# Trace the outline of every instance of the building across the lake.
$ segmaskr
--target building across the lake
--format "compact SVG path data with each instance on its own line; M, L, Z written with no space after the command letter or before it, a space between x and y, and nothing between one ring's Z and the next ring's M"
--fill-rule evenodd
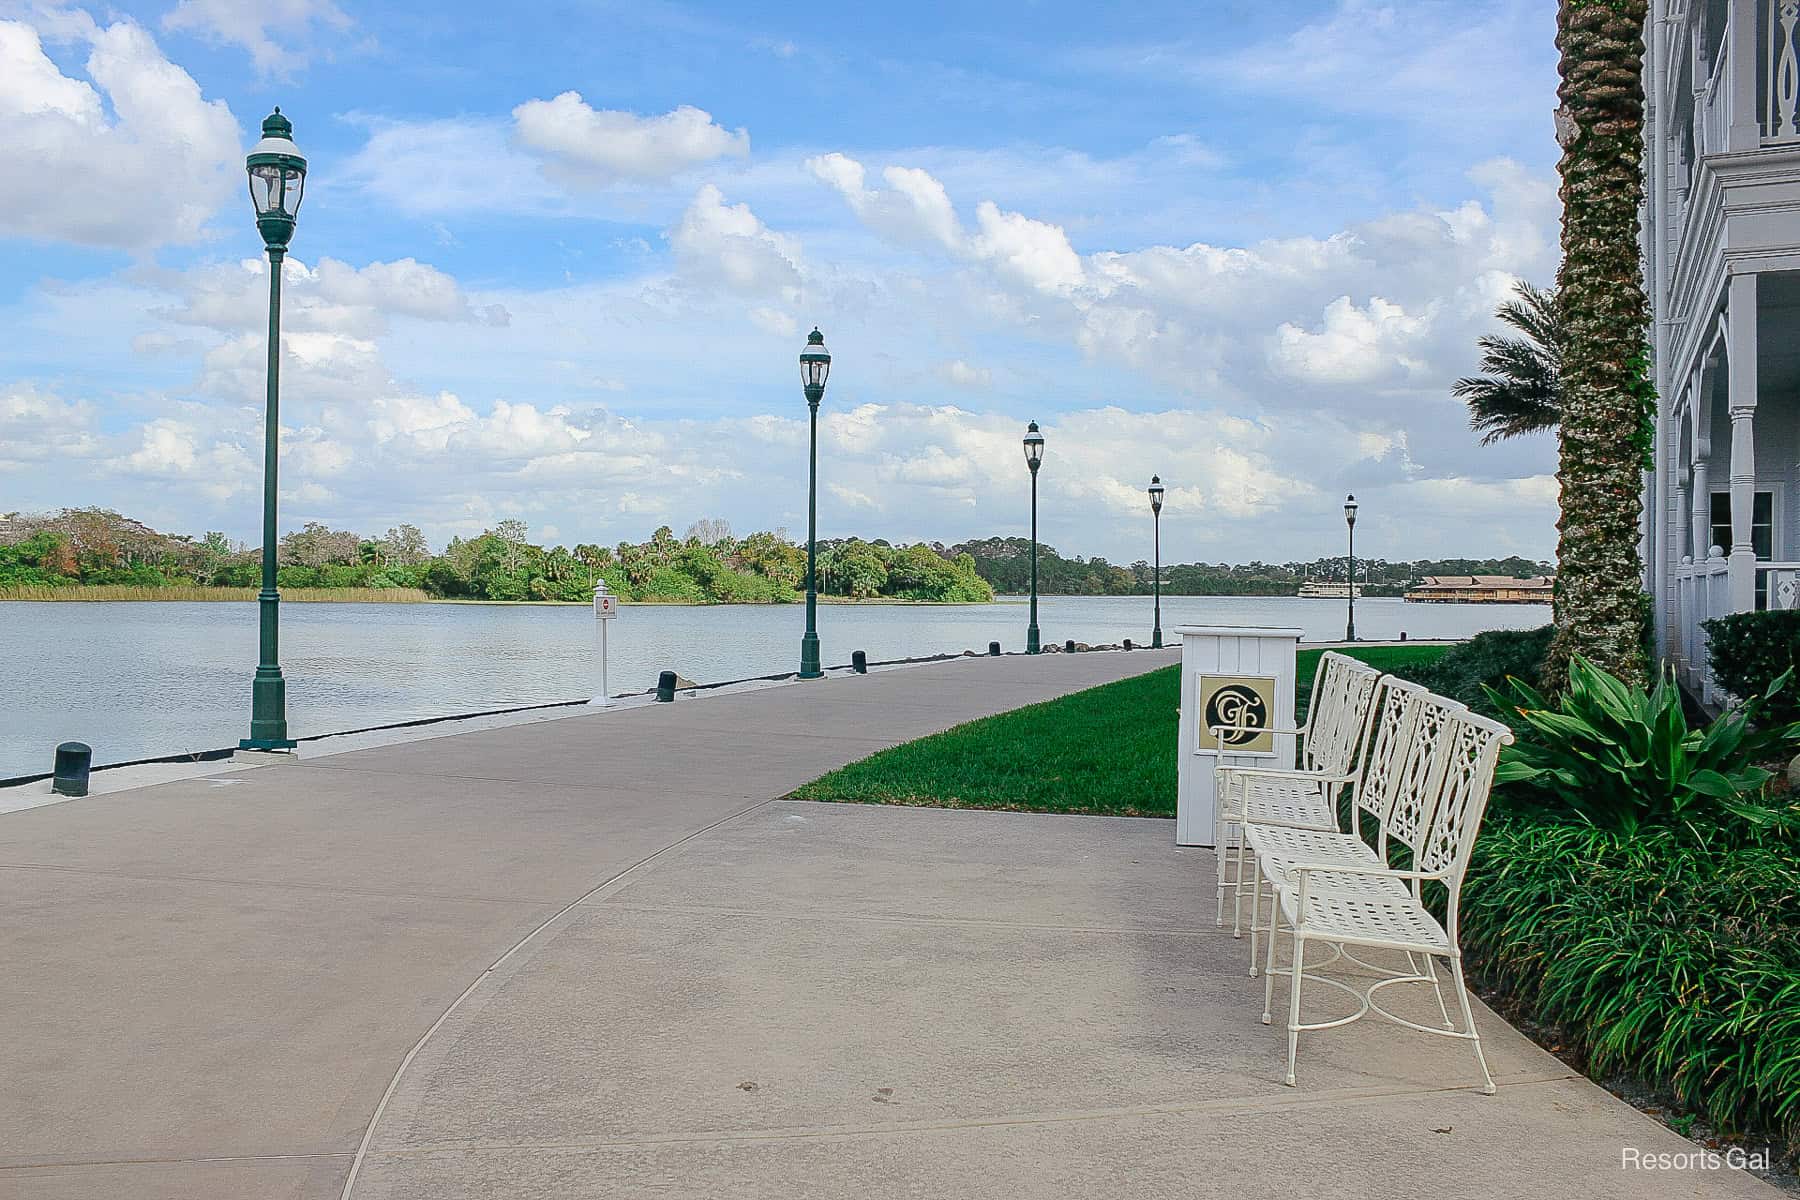
M1800 589L1800 33L1800 8L1791 0L1653 0L1646 28L1645 88L1648 101L1642 246L1651 305L1654 378L1658 400L1654 470L1647 477L1643 541L1646 589L1652 594L1659 651L1707 699L1713 698L1703 620L1730 613L1794 605Z
M1553 597L1554 577L1542 576L1522 578L1488 575L1445 575L1427 577L1406 592L1404 598L1408 601L1435 603L1550 603Z

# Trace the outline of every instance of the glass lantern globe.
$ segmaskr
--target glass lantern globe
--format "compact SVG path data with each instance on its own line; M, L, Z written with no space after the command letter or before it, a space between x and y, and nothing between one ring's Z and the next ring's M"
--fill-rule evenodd
M1024 454L1030 470L1035 474L1039 468L1044 452L1045 441L1036 422L1032 421L1028 426L1028 430L1023 439Z
M252 149L246 160L250 194L259 228L270 247L285 247L292 235L303 194L307 163L292 140L292 125L278 108L262 124L262 138Z
M822 397L830 370L831 356L825 346L822 332L816 327L808 337L807 344L800 356L803 388L809 403L816 405Z

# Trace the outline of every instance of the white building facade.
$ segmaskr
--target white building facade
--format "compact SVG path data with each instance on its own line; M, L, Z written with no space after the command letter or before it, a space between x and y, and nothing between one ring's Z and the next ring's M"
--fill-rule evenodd
M1800 0L1654 0L1646 35L1646 196L1642 242L1652 313L1654 376L1659 398L1655 467L1645 484L1644 557L1659 650L1688 684L1713 699L1702 620L1727 613L1796 606L1800 582Z

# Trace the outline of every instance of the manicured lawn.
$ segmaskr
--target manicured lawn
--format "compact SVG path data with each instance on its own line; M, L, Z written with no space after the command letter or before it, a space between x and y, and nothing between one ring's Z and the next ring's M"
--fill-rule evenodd
M805 785L794 796L811 800L1133 816L1172 817L1175 812L1178 668L1172 667L976 721L878 753ZM1409 646L1361 648L1355 655L1385 670L1424 663L1442 654L1444 647ZM1298 660L1302 703L1309 694L1320 651L1305 651Z

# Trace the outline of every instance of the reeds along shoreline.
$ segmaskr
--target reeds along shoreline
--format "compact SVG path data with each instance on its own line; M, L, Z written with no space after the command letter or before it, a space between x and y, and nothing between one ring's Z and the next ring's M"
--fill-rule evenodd
M47 585L12 585L0 588L0 601L255 601L259 594L258 589L236 587L97 585L66 587ZM281 590L281 599L286 602L419 603L430 601L430 596L424 590L409 588L290 588Z

